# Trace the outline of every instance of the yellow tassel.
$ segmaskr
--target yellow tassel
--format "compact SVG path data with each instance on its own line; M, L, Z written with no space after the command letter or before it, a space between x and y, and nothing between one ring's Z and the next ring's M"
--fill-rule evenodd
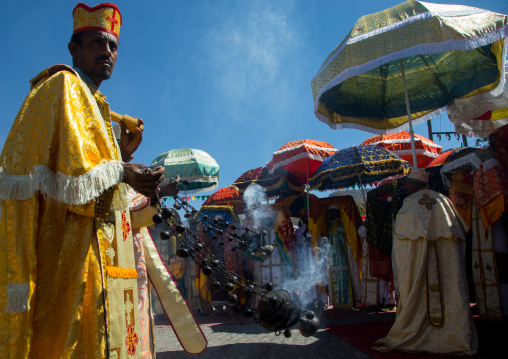
M138 278L138 274L135 268L123 268L112 266L106 266L106 272L109 277L118 278L126 278L124 279L133 278Z

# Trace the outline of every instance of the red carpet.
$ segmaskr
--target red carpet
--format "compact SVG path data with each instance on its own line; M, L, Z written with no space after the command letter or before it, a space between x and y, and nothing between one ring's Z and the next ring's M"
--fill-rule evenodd
M386 336L394 321L381 321L379 322L371 322L334 326L325 329L329 332L342 338L358 349L364 352L374 359L432 359L465 358L464 356L460 356L428 354L418 353L419 354L397 352L383 353L372 349L372 344L377 340ZM491 334L479 330L479 353L472 358L490 359L497 358L506 358L507 353L506 348L507 338L493 342ZM482 346L482 337L484 340Z

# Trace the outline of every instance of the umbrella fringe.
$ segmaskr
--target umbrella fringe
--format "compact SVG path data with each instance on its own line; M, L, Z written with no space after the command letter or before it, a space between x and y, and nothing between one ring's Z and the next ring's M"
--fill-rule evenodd
M336 130L346 128L352 129L356 129L376 134L393 134L398 133L409 128L409 123L405 123L397 127L390 129L378 129L363 125L355 123L350 123L346 122L336 123L331 122L329 118L325 116L320 113L315 113L316 117L322 122L326 123L330 128ZM446 106L436 110L416 119L412 119L413 127L425 122L434 117L445 111L446 111Z
M329 157L325 156L317 155L306 152L305 152L295 156L294 156L283 161L279 162L276 163L272 165L270 160L267 164L267 167L272 166L271 170L269 167L269 173L271 174L275 172L275 170L295 161L306 158L313 160L324 161L324 160ZM332 148L328 150L332 151Z

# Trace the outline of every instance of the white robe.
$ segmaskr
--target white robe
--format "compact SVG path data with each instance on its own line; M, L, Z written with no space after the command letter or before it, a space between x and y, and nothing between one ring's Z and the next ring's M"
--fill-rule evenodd
M373 348L380 351L426 352L431 353L472 355L476 353L478 344L477 335L470 311L468 290L466 281L464 248L465 244L464 224L450 200L437 192L426 190L421 190L407 197L397 216L395 227L392 256L394 275L394 281L399 298L397 305L397 316L394 324L387 336L374 343Z

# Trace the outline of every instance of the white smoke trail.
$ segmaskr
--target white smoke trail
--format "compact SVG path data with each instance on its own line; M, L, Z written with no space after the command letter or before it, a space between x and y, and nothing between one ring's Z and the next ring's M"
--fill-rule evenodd
M271 210L264 206L260 205L267 200L266 193L266 189L259 185L254 183L249 186L245 191L243 195L243 198L246 205L247 213L247 217L251 218L254 228L260 228L262 219L270 215Z
M310 246L310 237L301 245L297 245L297 259L298 273L296 278L284 281L282 287L289 292L298 293L302 306L304 307L308 306L316 300L322 299L323 295L317 292L316 285L320 284L325 286L329 285L329 258L332 248L328 242L322 243L317 247L312 250ZM326 303L326 299L322 301Z

